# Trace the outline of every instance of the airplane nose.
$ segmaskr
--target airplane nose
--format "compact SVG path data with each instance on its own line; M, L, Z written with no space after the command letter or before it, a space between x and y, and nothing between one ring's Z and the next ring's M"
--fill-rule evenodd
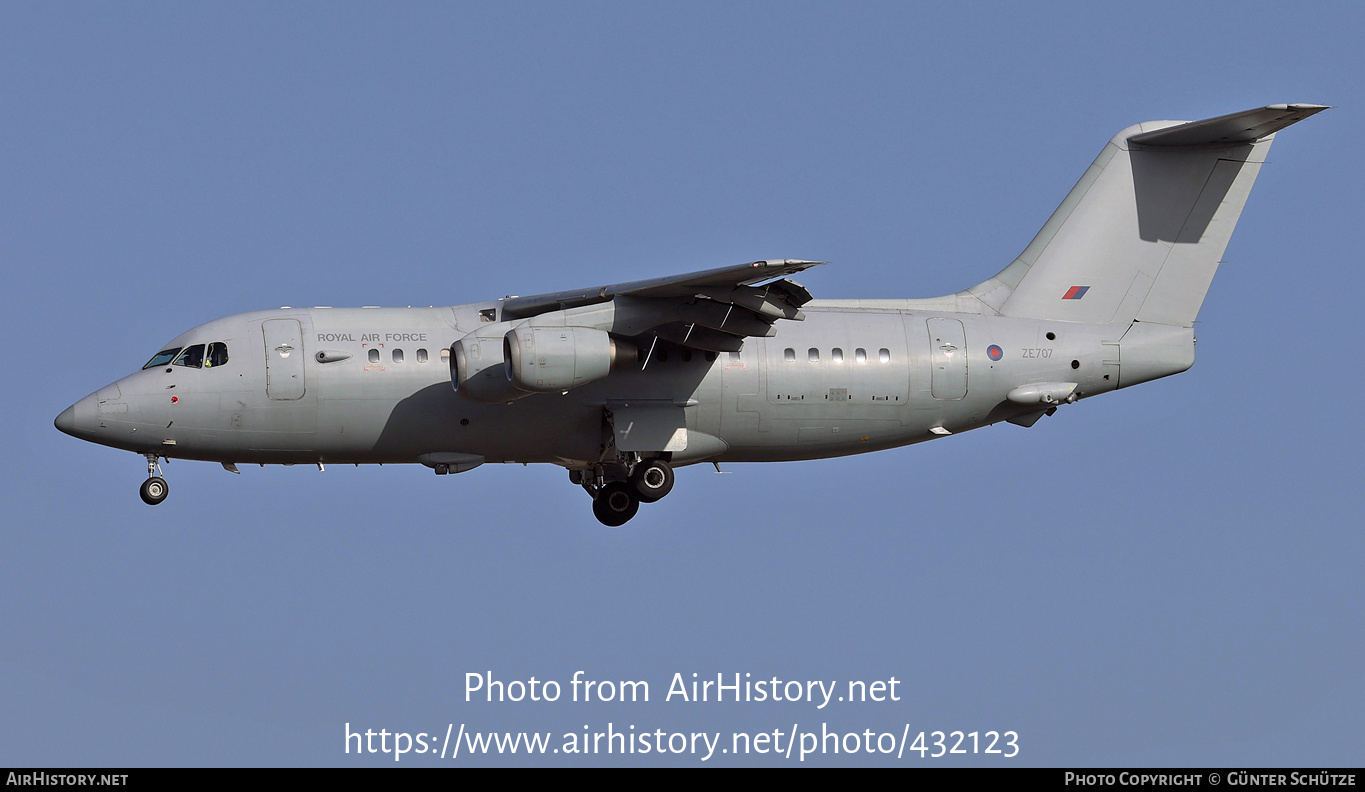
M55 419L54 424L56 428L64 433L75 436L76 415L76 404L67 408Z
M98 400L96 394L91 394L64 410L54 421L56 428L65 433L83 439L89 439L89 435L93 431L98 409Z

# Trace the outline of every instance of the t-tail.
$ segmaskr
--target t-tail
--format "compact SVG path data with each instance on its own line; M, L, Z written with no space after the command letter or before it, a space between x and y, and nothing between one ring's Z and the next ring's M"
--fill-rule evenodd
M1023 253L996 276L954 297L960 305L978 300L999 316L1126 325L1134 322L1191 328L1276 132L1328 108L1311 104L1278 104L1195 122L1155 121L1130 126L1114 136Z

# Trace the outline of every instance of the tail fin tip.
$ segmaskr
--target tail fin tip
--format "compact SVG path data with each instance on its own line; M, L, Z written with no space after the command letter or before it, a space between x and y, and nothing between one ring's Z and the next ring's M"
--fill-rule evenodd
M1192 325L1276 132L1329 108L1323 104L1275 104L1204 120L1147 122L1127 128L1113 138L1019 258L993 278L964 292L1005 316L1094 323L1127 324L1135 320L1187 327Z

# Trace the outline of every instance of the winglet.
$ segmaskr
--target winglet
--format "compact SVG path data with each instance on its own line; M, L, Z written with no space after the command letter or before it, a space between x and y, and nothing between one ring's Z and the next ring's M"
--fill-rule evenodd
M1133 135L1128 138L1130 142L1148 146L1178 146L1223 145L1249 143L1267 137L1288 126L1329 108L1323 105L1297 103L1293 104L1277 104L1203 120L1184 123L1170 122L1174 125Z

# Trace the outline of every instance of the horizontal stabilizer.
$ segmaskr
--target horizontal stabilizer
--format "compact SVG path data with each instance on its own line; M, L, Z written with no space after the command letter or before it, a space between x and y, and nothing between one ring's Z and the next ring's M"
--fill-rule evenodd
M1128 137L1129 141L1147 146L1173 146L1226 145L1252 142L1266 137L1288 126L1329 108L1329 105L1299 104L1277 104L1203 120L1190 122Z

